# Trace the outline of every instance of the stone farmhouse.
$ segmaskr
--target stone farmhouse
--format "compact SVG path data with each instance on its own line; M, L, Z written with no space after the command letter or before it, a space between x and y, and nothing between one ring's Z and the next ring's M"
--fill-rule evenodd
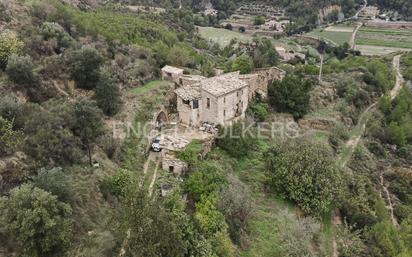
M275 67L264 69L258 69L254 73L242 75L237 72L228 73L209 78L196 75L184 75L183 70L169 66L162 68L162 78L168 80L174 81L176 86L177 104L178 118L180 123L193 127L200 127L206 123L212 125L228 125L245 118L245 114L249 103L254 97L259 96L263 98L267 97L267 87L272 81L282 79L285 72Z

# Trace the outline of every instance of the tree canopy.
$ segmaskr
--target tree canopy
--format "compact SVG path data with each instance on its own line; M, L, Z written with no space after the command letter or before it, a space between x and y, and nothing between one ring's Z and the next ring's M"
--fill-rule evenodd
M334 163L329 149L320 144L314 144L307 142L290 141L281 146L272 148L267 154L267 163L268 185L275 191L280 193L288 199L293 201L306 213L318 217L329 211L335 206L342 195L343 184L342 175Z
M42 257L47 256L64 256L64 254L70 244L72 223L70 219L71 211L71 207L67 204L59 202L56 197L48 192L28 184L12 189L9 197L0 197L0 225L5 232L14 238L19 245L19 254L26 256Z

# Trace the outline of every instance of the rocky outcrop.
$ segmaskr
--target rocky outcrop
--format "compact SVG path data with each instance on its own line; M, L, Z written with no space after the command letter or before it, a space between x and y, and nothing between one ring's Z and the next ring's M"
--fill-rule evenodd
M323 7L325 8L319 10L318 19L318 23L320 24L324 22L326 17L331 14L335 12L339 12L337 13L342 14L342 7L339 5L329 5L331 6Z

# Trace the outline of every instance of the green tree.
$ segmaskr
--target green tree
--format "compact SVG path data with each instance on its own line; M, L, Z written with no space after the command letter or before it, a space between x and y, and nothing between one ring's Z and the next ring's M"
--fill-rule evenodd
M296 120L302 117L308 112L310 105L310 96L309 92L313 87L313 82L300 76L288 74L282 81L274 81L268 88L268 94L269 102L277 111L282 112L287 112L292 114Z
M233 71L240 71L241 74L246 74L251 72L253 68L253 63L252 59L248 56L244 54L235 59L232 64L231 69Z
M198 203L196 203L196 211L194 217L196 223L199 229L206 237L210 237L220 232L225 232L227 228L227 224L225 223L225 219L222 213L217 209L218 199L217 194L211 194L207 195L203 195Z
M257 46L252 55L253 59L254 67L257 68L261 68L271 66L273 66L277 64L279 60L279 56L272 43L269 39L254 39L254 43L255 42Z
M250 189L244 184L234 175L230 175L228 178L229 182L229 185L223 189L220 195L218 204L218 208L221 213L225 216L226 223L228 224L228 229L231 239L238 245L242 246L242 236L247 235L249 222L252 217L253 213L253 206L252 202Z
M40 33L44 38L46 40L52 39L56 39L57 43L57 49L60 53L61 49L62 48L67 48L73 44L74 42L73 38L68 34L60 24L53 22L44 22L41 27L40 29Z
M117 114L121 107L121 95L116 79L111 76L106 72L102 72L98 81L95 91L95 96L97 103L99 107L106 115L111 116Z
M24 45L22 41L18 39L17 35L12 32L8 30L6 30L0 33L0 69L4 70L7 66L8 59L12 54L16 54L20 53Z
M388 257L409 256L407 255L401 255L406 251L405 246L400 236L400 233L392 225L389 221L384 221L376 224L368 231L367 235L367 239L371 250L372 256L384 257Z
M103 128L102 115L101 111L97 106L96 102L85 99L79 99L74 105L74 133L81 138L83 144L87 150L90 165L92 165L92 145L99 136L103 134Z
M7 75L9 76L10 80L17 84L26 86L27 87L31 84L35 83L35 78L33 70L33 64L31 58L28 56L17 56L16 54L12 54L9 58L6 70Z
M271 149L266 155L267 165L268 185L275 191L279 192L285 197L297 203L304 212L314 216L319 217L329 211L336 206L342 195L343 189L343 180L340 172L334 163L329 149L324 145L307 142L290 141L283 145Z
M194 62L191 56L190 55L189 50L185 48L177 46L174 46L169 52L167 56L167 62L172 65L177 66L181 66L179 67L186 66L193 67Z
M1 117L0 118L0 157L7 155L12 153L19 147L23 140L23 135L21 132L13 130L13 125L12 121L7 120Z
M218 147L224 150L233 157L241 158L246 156L255 145L255 141L251 133L250 129L250 125L243 123L236 123L231 126L220 130L219 131L219 135L216 142Z
M46 257L51 256L64 256L67 249L70 244L71 232L72 225L70 220L71 210L70 206L57 200L57 197L43 190L24 183L22 186L12 189L9 196L0 198L0 223L2 228L9 235L16 240L19 246L17 250L22 256Z
M189 248L188 241L186 241L186 236L194 231L187 231L188 223L188 218L185 212L180 208L169 208L162 199L156 198L158 196L150 197L148 196L146 188L133 186L134 189L129 191L124 199L123 203L120 232L124 236L126 236L126 230L130 234L127 239L127 243L124 248L127 255L134 256L138 256L155 257L159 256L170 257L180 257L185 255ZM183 207L185 205L174 202L170 206L178 206ZM181 201L177 196L173 199Z
M254 25L261 25L265 23L265 17L261 16L256 16L253 21L254 23Z
M27 136L25 140L24 147L25 153L32 157L37 161L44 165L53 164L70 164L78 162L81 157L79 146L82 144L74 135L70 127L74 126L74 122L72 106L60 100L50 100L41 106L34 104L30 104L26 107L28 111L23 131Z
M74 187L74 182L70 175L64 173L61 167L57 167L49 170L42 168L39 172L37 176L33 177L32 183L36 187L47 191L56 196L59 201L70 204L74 204L79 198L78 193Z
M100 71L99 73L100 68L103 63L103 59L95 48L83 48L74 52L73 52L69 62L69 71L71 76L76 82L79 87L86 89L93 89L99 79Z
M11 95L6 95L0 98L0 116L9 121L13 121L13 126L16 128L22 128L23 124L23 106L15 96Z
M216 163L205 161L196 166L195 171L191 173L185 184L187 191L193 196L195 200L199 200L203 196L205 196L218 191L223 188L223 187L227 182L222 169Z

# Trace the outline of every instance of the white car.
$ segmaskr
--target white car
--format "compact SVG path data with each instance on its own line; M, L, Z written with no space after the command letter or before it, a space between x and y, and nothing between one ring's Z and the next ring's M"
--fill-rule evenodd
M160 140L161 139L155 139L152 143L151 147L154 152L159 152L161 151Z

